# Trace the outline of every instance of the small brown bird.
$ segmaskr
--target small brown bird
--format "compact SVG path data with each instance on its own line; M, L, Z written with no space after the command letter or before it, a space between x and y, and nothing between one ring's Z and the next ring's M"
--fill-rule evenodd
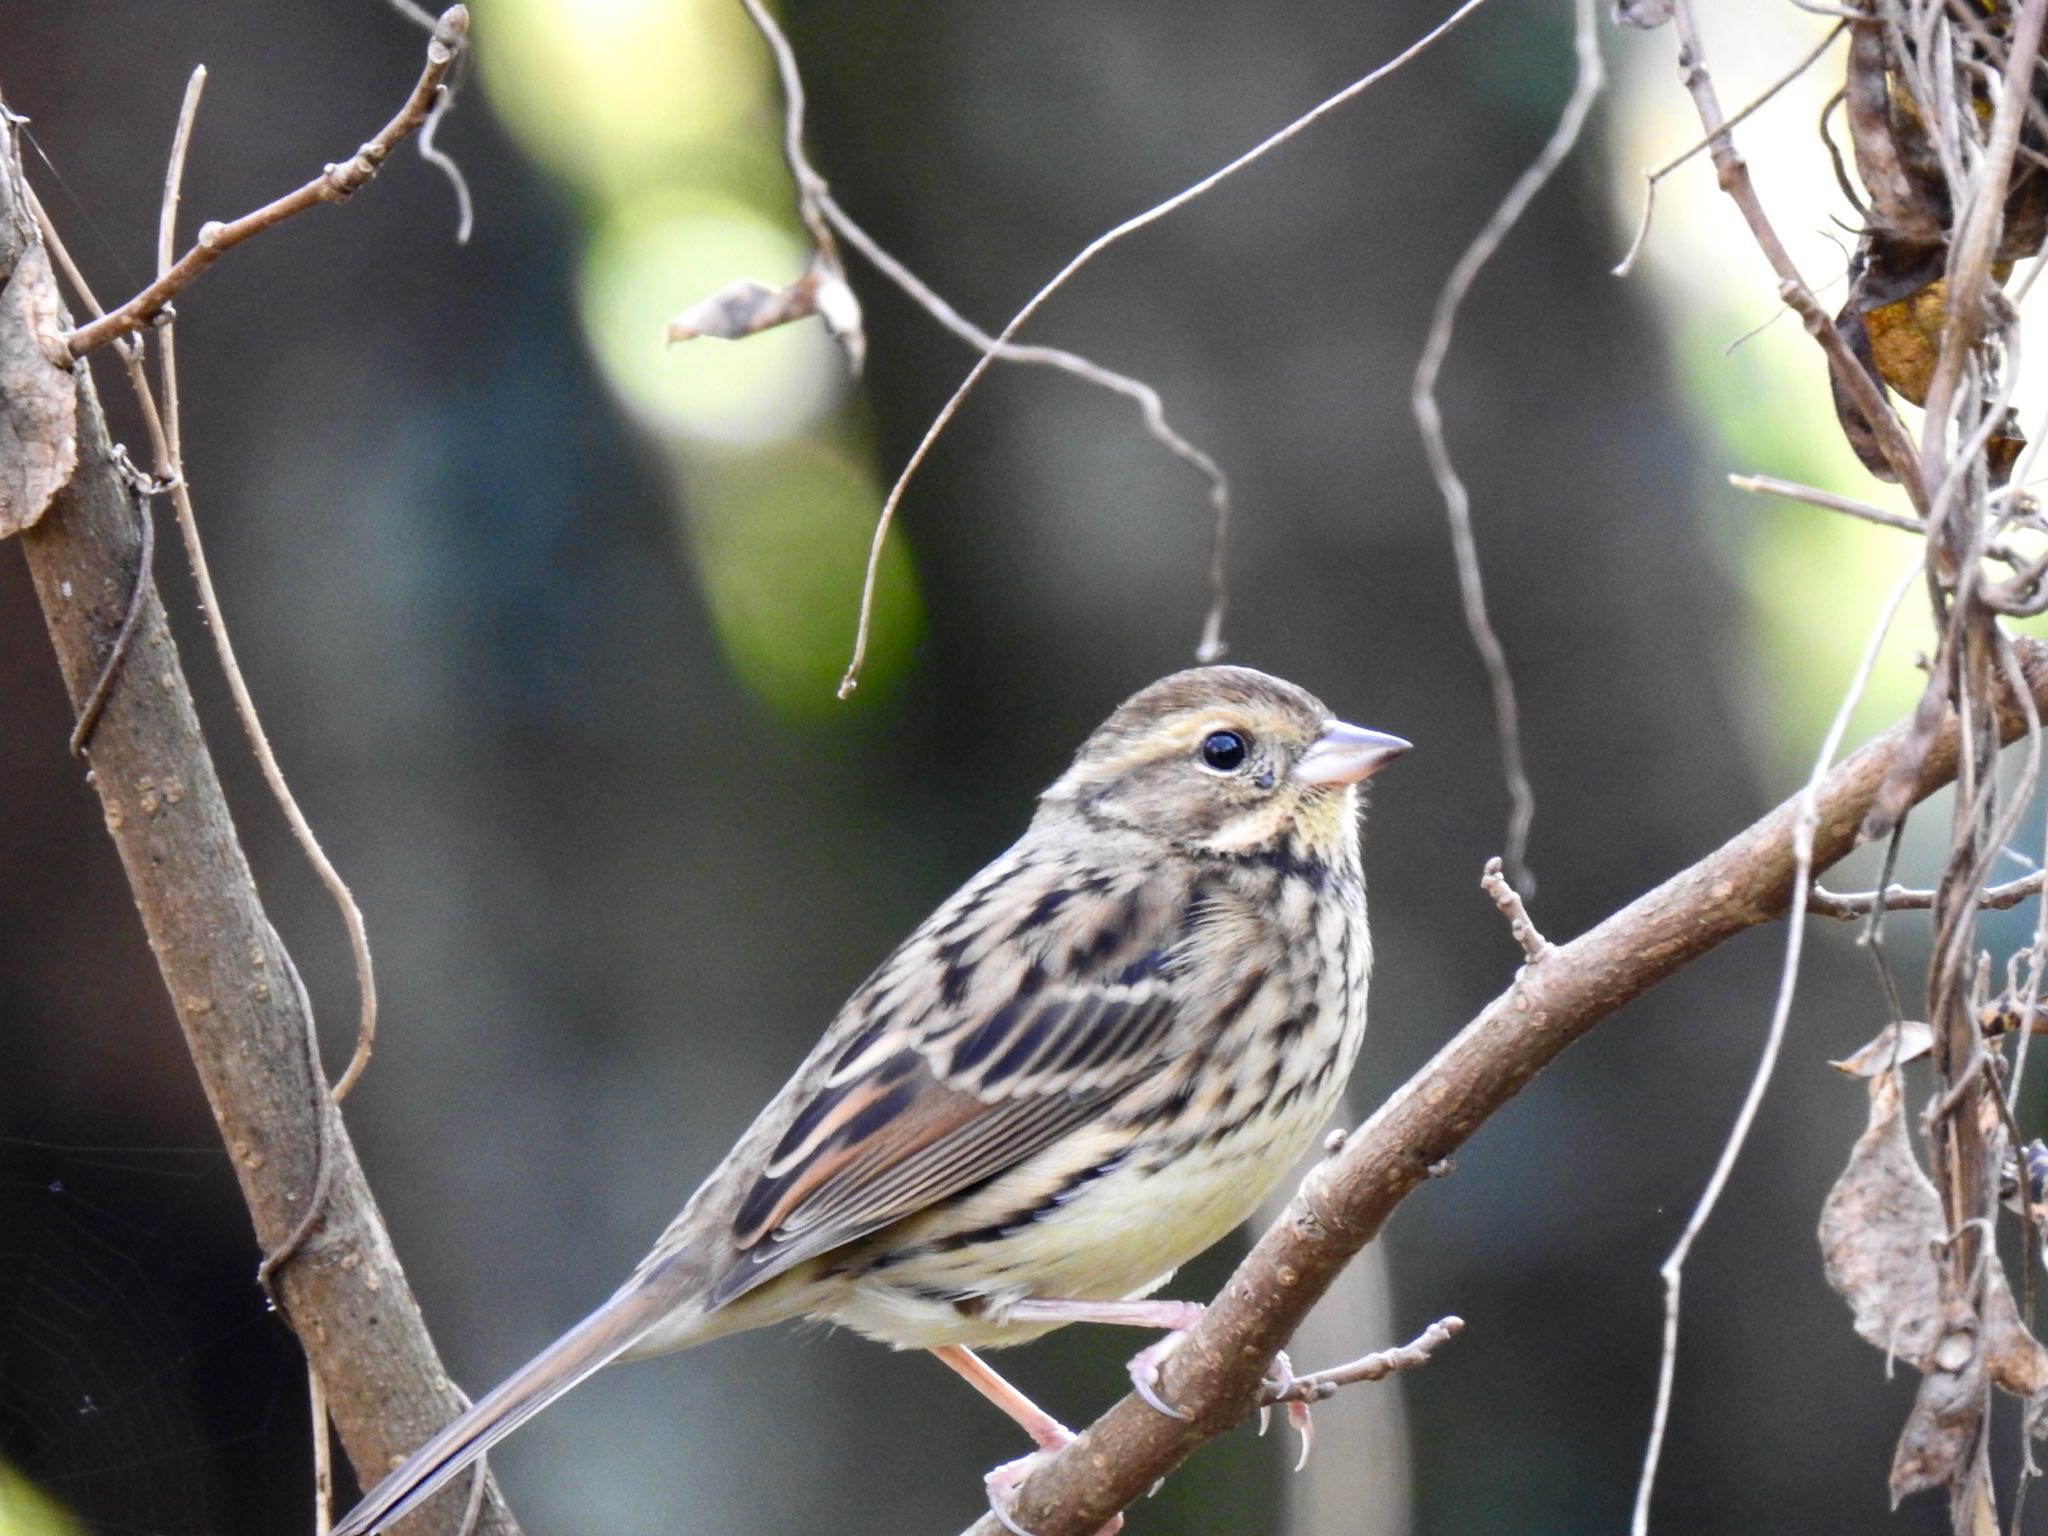
M1196 1304L1146 1300L1180 1265L1236 1228L1305 1152L1333 1109L1362 1039L1370 957L1355 788L1409 743L1338 721L1303 689L1247 668L1209 667L1174 674L1135 694L1085 742L1068 771L1046 790L1027 833L935 911L849 999L808 1057L608 1302L436 1435L369 1493L332 1536L367 1536L413 1510L510 1431L601 1367L800 1316L833 1321L893 1346L929 1348L1050 1450L1072 1436L974 1355L974 1347L1022 1342L1076 1320L1183 1329L1201 1312ZM1132 1362L1136 1387L1164 1413L1155 1385L1166 1340ZM998 1513L1031 1457L989 1475Z

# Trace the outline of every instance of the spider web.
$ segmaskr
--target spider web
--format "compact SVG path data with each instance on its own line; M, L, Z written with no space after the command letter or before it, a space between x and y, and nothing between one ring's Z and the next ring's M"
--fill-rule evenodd
M303 1370L288 1332L268 1316L253 1280L254 1254L226 1155L217 1149L85 1147L0 1136L0 1536L77 1532L194 1536L287 1529L306 1523L307 1495Z

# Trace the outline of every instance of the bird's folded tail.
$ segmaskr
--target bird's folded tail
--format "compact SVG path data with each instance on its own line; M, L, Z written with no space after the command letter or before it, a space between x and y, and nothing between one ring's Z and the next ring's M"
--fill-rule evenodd
M332 1529L331 1536L370 1536L416 1510L506 1436L590 1375L621 1356L675 1309L680 1298L657 1271L642 1275L429 1439L365 1495L360 1503Z

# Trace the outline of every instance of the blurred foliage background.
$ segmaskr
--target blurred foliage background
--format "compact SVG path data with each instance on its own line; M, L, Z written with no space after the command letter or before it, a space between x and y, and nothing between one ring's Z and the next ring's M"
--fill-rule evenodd
M457 1380L483 1389L607 1293L875 959L944 893L1003 846L1088 728L1135 686L1189 661L1206 597L1203 487L1141 434L1126 403L1041 371L996 370L913 486L888 557L866 686L834 701L880 492L972 357L854 259L872 350L858 384L815 327L667 351L666 318L738 276L784 282L801 268L768 54L728 0L476 0L473 67L442 137L476 192L476 238L458 247L449 186L408 151L346 210L317 210L237 252L180 303L189 465L228 616L283 765L367 913L383 991L383 1040L348 1114L407 1267ZM1649 166L1694 141L1666 37L1602 30L1617 79L1592 138L1479 284L1445 373L1444 406L1521 695L1538 800L1536 917L1553 938L1575 934L1796 789L1906 540L1727 489L1728 470L1771 472L1872 495L1837 440L1816 355L1790 321L1727 353L1777 302L1703 164L1670 179L1638 274L1614 281ZM1568 6L1497 0L1444 45L1289 147L1092 267L1028 333L1144 376L1235 480L1230 651L1419 744L1378 786L1367 840L1380 968L1358 1102L1375 1102L1509 980L1519 956L1476 881L1506 818L1493 725L1406 394L1442 275L1545 136L1571 80ZM249 1231L89 791L63 749L69 719L18 555L0 554L0 1101L0 1460L0 1531L277 1532L309 1528L303 1379L289 1335L259 1307ZM1665 1254L1718 1151L1762 1035L1783 935L1763 931L1679 975L1533 1083L1387 1233L1393 1335L1455 1310L1471 1328L1425 1373L1372 1391L1407 1404L1409 1462L1329 1408L1318 1457L1385 1467L1357 1505L1292 1530L1612 1532L1624 1522L1651 1407ZM993 328L1092 235L1221 164L1434 23L1433 3L798 3L784 9L812 93L811 151L846 206L956 304ZM1861 1090L1825 1069L1882 1021L1871 967L1835 930L1817 934L1783 1076L1691 1272L1659 1530L1864 1529L1885 1518L1884 1473L1911 1388L1851 1335L1811 1239L1819 1203L1862 1119ZM784 1331L601 1377L493 1456L529 1531L957 1530L1015 1435L929 1362L831 1334ZM403 99L424 39L376 0L14 0L0 9L0 85L31 122L30 176L105 300L149 273L164 151L190 65L211 69L187 178L185 228L256 205L357 144ZM342 1062L355 1002L340 928L243 754L170 541L158 561L262 883ZM1132 1517L1144 1533L1284 1530L1286 1448L1234 1434ZM1843 266L1824 225L1841 208L1811 129L1821 86L1776 102L1744 130L1820 281ZM1074 1329L1007 1361L1025 1387L1076 1423L1116 1396L1132 1338ZM1764 0L1710 11L1725 100L1766 85L1827 23ZM1879 726L1918 691L1906 631L1862 721ZM114 373L100 366L117 432L140 438ZM1218 1253L1176 1288L1206 1295L1233 1255ZM1887 1528L1940 1530L1932 1502Z

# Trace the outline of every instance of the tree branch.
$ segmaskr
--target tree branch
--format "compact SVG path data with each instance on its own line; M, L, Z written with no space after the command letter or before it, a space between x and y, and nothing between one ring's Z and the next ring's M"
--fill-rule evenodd
M355 1467L370 1480L463 1407L434 1350L318 1064L310 1014L290 959L264 911L207 749L163 607L142 568L139 521L86 366L66 359L59 297L38 234L13 135L0 136L0 421L27 430L15 403L67 387L76 393L75 469L21 542L74 708L91 695L142 579L128 661L113 677L93 737L90 776L244 1196L279 1304L325 1385L329 1409ZM474 1529L492 1536L516 1536L516 1525L493 1487L486 1494ZM420 1530L459 1528L467 1489L457 1488L423 1521Z
M1378 1234L1399 1203L1562 1050L1634 998L1735 934L1783 916L1791 904L1796 866L1792 835L1803 795L1787 801L1717 850L1529 967L1307 1179L1278 1222L1264 1235L1162 1370L1159 1393L1190 1417L1171 1421L1129 1395L1024 1482L1009 1513L1035 1536L1088 1536L1212 1438L1254 1412L1268 1365L1347 1261ZM1910 721L1886 732L1837 765L1819 785L1812 866L1821 871L1853 850L1865 811L1913 734ZM1952 716L1945 720L1922 762L1912 798L1917 802L1954 779L1958 733ZM2048 709L2048 646L2015 641L2034 710ZM2009 743L2028 728L2021 700L2000 697L1998 736ZM973 1536L1001 1536L1002 1526L990 1515L973 1526Z
M425 124L440 99L442 85L466 41L469 22L467 7L457 4L442 14L428 48L426 65L407 102L383 129L345 161L330 165L301 187L229 223L209 222L201 226L195 244L151 284L112 312L70 332L65 340L72 356L79 356L149 325L171 301L227 250L293 216L320 204L344 201L374 177L395 148Z

